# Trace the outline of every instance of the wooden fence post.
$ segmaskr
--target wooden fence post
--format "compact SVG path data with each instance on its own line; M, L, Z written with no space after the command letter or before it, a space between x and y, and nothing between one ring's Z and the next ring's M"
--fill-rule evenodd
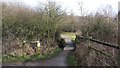
M26 41L24 39L22 47L22 56L25 55L25 47Z
M37 41L37 53L41 54L40 49L40 45L41 47L40 41Z

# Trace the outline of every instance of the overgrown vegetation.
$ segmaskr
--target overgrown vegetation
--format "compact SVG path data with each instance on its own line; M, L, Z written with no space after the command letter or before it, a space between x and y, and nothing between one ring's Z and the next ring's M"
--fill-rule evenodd
M40 41L41 45L40 49L42 50L40 51L42 55L45 55L58 47L56 46L58 45L63 48L64 42L64 40L60 38L60 34L63 32L75 32L79 35L81 35L85 37L88 37L102 41L109 42L107 43L115 44L117 47L117 38L118 26L117 21L118 23L117 16L118 15L112 15L112 8L108 5L102 10L94 13L88 14L84 14L87 12L83 12L83 8L82 4L79 3L80 7L80 12L81 16L75 16L74 14L68 15L67 14L65 11L60 8L61 6L56 4L55 2L48 2L48 3L44 5L40 4L36 9L31 9L25 6L20 4L10 3L3 3L2 6L2 11L3 19L2 17L3 27L2 36L3 36L2 40L3 46L2 45L3 48L2 53L3 51L3 56L6 55L14 55L18 56L19 55L20 57L19 57L15 59L12 56L5 57L5 60L9 57L9 59L14 59L15 61L20 59L23 60L25 60L32 57L27 57L32 55L37 58L34 59L39 59L38 56L40 57L33 48L34 46L29 43L25 44L25 49L23 46L23 41L29 41L27 42L36 41ZM107 64L112 65L117 65L117 63L116 61L98 53L88 47L89 46L96 48L96 50L104 51L109 54L115 57L116 59L117 53L118 51L112 48L107 47L94 43L84 40L75 39L74 40L75 36L71 36L72 40L73 39L77 46L76 48L75 55L71 56L70 64L75 65L76 65L75 57L77 58L79 65L89 65L87 66L94 65L105 65L105 64L100 62L102 59L102 62L107 62ZM24 58L21 59L21 55ZM27 56L25 57L24 56L25 54ZM97 63L94 62L99 62Z
M112 15L113 13L112 14L112 9L110 5L108 5L103 9L102 10L95 13L94 14L92 13L88 15L85 15L82 8L84 7L81 4L80 6L81 10L80 11L82 16L80 17L79 18L79 24L80 28L79 28L81 32L83 37L86 37L96 39L100 41L103 41L118 46L117 43L118 25L117 20L118 22L117 18L117 15ZM76 52L76 58L78 58L78 61L79 65L90 66L114 66L118 65L117 62L117 60L118 50L113 48L108 47L101 44L96 43L80 39L77 41L80 42L76 44L76 49L75 54ZM93 48L90 48L91 47ZM111 56L108 56L109 55ZM114 58L116 59L113 59Z
M59 34L60 32L60 30L58 30L58 25L62 23L63 23L65 13L60 7L60 6L53 2L49 2L46 4L45 5L40 3L38 7L34 10L25 6L25 5L18 3L4 3L3 1L2 6L2 21L3 25L2 27L3 29L2 33L3 35L2 39L3 43L2 48L3 46L2 53L3 51L3 56L6 55L10 58L14 60L16 61L20 59L23 60L27 58L30 58L26 56L36 55L37 51L33 49L37 48L35 43L33 45L29 42L36 41L40 41L41 47L40 46L41 51L40 51L42 55L43 55L58 47L57 45L57 41L55 40ZM17 56L21 56L20 57L16 57L16 60L13 56L13 58L10 56L10 57L7 55ZM25 45L24 45L23 41L26 41Z

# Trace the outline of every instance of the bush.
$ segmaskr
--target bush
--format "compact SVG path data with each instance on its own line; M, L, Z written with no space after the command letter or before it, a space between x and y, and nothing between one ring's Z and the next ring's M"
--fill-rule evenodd
M53 2L48 2L48 4L44 5L42 5L44 7L41 7L41 4L36 8L35 9L37 10L33 10L21 4L19 6L18 2L17 4L13 3L3 3L2 6L3 18L2 20L3 24L2 28L3 26L3 32L2 30L3 38L3 46L4 50L3 54L8 52L4 52L9 50L8 49L12 47L11 43L13 43L12 39L13 40L15 40L19 39L19 42L23 42L24 40L27 41L32 41L41 40L41 43L44 44L44 47L46 44L48 49L50 45L56 42L55 39L56 33L59 33L58 28L58 24L63 22L63 18L65 13L63 12L65 11L61 10L60 6ZM15 42L15 46L17 46L16 44ZM15 48L12 49L15 50ZM55 44L54 46L56 46ZM43 42L44 41L46 42Z

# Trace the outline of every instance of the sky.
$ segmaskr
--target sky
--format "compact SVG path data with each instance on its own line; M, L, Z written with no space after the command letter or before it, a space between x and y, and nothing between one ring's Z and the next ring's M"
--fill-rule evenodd
M120 0L51 0L57 2L59 4L60 4L63 9L67 9L65 10L69 13L72 12L76 15L80 15L80 11L79 7L78 2L83 4L84 12L89 14L89 13L98 11L102 9L103 7L104 9L106 5L111 5L111 6L113 13L117 13L118 11L118 3ZM38 6L36 5L40 2L45 3L48 1L46 0L23 0L24 3L32 7Z

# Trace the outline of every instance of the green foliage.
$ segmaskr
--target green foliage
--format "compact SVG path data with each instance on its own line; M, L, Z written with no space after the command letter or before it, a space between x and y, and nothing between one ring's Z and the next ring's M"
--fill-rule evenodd
M46 53L43 59L40 60L42 60L49 59L57 56L62 50L59 48L54 49L50 54L48 51L47 55Z
M30 58L30 56L14 56L8 55L10 56L6 55L8 56L3 56L2 58L2 62L19 62L24 61Z
M68 58L67 61L70 67L71 66L78 66L78 63L76 62L78 62L76 58L74 53L73 52L69 54L67 58Z

